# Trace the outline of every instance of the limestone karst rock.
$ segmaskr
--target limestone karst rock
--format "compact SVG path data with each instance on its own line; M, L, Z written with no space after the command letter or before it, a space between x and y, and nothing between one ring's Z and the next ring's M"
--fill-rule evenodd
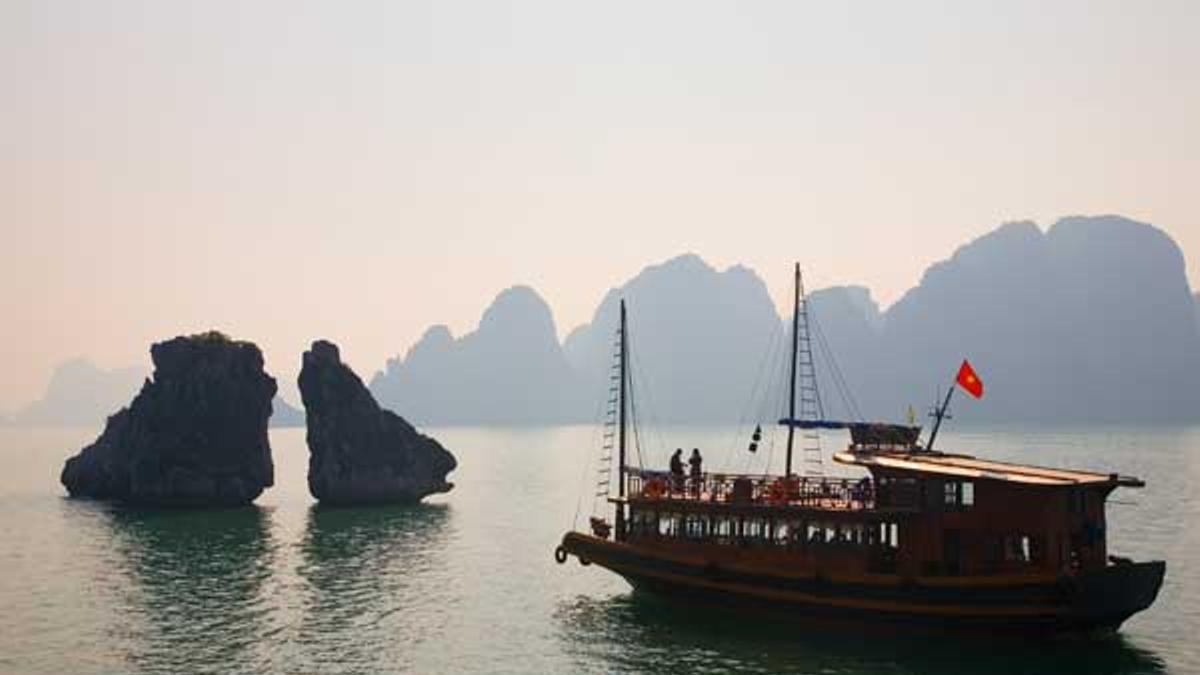
M156 370L130 404L109 418L101 437L66 462L60 479L71 495L150 505L192 507L223 507L249 504L273 483L274 467L266 429L277 382L263 371L263 355L254 343L232 340L216 331L188 337L180 337L153 345L150 352Z
M401 417L380 407L357 375L341 361L338 346L319 339L303 356L299 385L307 418L307 440L310 451L308 481L311 494L323 503L337 505L397 503L414 503L431 494L449 491L454 486L446 481L446 475L456 467L456 459L436 441L419 433Z

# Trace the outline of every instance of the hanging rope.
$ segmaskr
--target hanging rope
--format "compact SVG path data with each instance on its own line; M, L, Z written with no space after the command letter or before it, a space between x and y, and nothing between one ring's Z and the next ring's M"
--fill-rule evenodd
M763 421L761 411L756 409L761 401L765 401L770 395L770 389L769 384L765 390L761 388L769 364L773 362L773 357L781 341L782 331L774 331L761 357L750 392L750 394L739 415L738 423L733 436L722 458L721 466L727 469L733 465L733 459L741 450L751 424L759 425ZM757 411L757 416L752 419Z
M832 350L815 316L810 316L810 321L817 337L818 348L829 366L835 388L842 400L843 405L847 407L847 412L855 421L864 422L863 417L851 390L845 379Z
M662 431L661 418L659 414L660 409L653 394L653 389L650 384L650 380L636 354L633 350L627 350L630 360L631 378L639 383L638 387L645 404L643 408L647 413L645 417L654 441L658 443L662 449L667 447ZM643 468L647 466L639 448L638 452L639 460L639 466ZM635 434L638 438L640 443L640 429L642 425L639 421L635 426ZM631 405L635 400L632 393L634 388L631 381L630 396ZM652 463L662 459L652 455L650 459ZM632 415L637 420L644 419L639 415Z
M592 418L592 429L590 441L583 448L582 473L579 480L577 495L576 507L571 523L571 530L576 530L578 526L578 520L582 507L582 502L585 491L593 494L591 502L591 514L596 516L596 502L595 491L587 489L587 478L596 470L599 463L599 454L594 465L591 459L593 449L602 446L600 442L604 426L605 403L607 395L597 400Z

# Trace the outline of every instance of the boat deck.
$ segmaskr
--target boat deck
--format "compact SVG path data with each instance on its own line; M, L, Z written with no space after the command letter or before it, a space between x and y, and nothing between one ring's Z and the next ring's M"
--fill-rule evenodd
M629 500L660 501L678 504L787 507L839 511L864 511L876 509L876 493L872 481L868 478L857 479L824 477L796 476L788 478L766 475L759 476L707 473L698 478L674 476L669 472L630 471L629 480Z

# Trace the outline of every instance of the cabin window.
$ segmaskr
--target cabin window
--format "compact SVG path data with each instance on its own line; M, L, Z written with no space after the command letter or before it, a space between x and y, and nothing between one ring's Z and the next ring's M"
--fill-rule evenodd
M943 487L943 502L946 510L965 509L974 506L974 484L971 482L962 482L946 481Z
M880 523L879 530L879 543L890 548L899 548L898 523Z
M789 541L791 528L789 523L785 522L780 522L775 525L774 534L774 538L777 544L786 546Z
M760 536L762 528L762 521L754 518L748 518L743 520L741 535L743 539L752 539Z
M678 514L664 514L659 518L658 527L658 532L660 536L669 537L677 536L679 529L679 518Z
M684 522L684 535L686 538L695 539L703 538L706 533L706 522L699 516L689 515Z
M1041 543L1038 538L1022 534L1005 536L1004 548L1006 561L1026 564L1039 562L1042 554Z
M655 512L649 512L635 511L633 515L633 529L636 534L648 534L653 533L657 528Z
M719 517L714 519L712 529L715 536L720 539L727 539L732 536L733 527L729 518Z

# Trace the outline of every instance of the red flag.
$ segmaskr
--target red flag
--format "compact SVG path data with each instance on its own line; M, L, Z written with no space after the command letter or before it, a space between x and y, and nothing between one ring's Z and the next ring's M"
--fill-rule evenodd
M968 360L964 360L959 371L956 382L960 386L966 391L977 399L982 397L984 392L984 386L981 380L972 367Z

